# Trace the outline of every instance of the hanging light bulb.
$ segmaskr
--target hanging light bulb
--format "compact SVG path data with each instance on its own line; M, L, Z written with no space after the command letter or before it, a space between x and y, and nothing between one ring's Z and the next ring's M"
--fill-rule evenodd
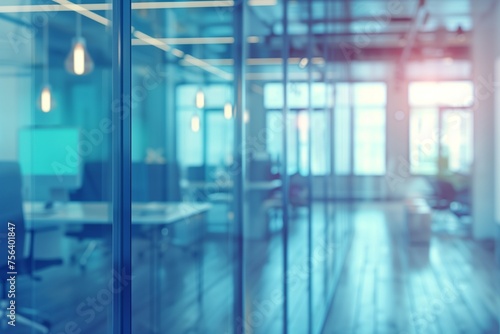
M44 54L43 75L43 87L41 91L39 105L42 112L47 113L51 111L53 106L52 95L51 88L49 84L49 75L48 70L49 62L48 39L48 24L45 24L43 32L43 50Z
M250 115L248 110L245 110L243 115L243 119L244 123L248 123L250 120Z
M224 118L228 120L232 118L232 107L231 103L227 102L224 106Z
M84 75L89 73L93 70L94 66L93 61L88 52L86 48L86 43L84 37L77 37L73 39L73 45L71 51L66 59L65 66L67 71L73 74L78 75Z
M297 126L301 139L306 140L307 140L308 135L309 121L308 115L304 112L300 112L297 118Z
M203 91L200 89L196 94L196 99L195 103L197 108L200 109L204 108L205 104L205 97Z
M51 92L50 87L51 86L48 85L44 86L41 92L40 100L40 104L41 110L45 113L47 113L51 111L52 107L52 96Z
M298 127L299 131L304 132L308 130L309 124L308 114L307 114L304 112L300 112L297 118L297 129Z
M303 69L308 65L309 61L309 59L305 57L301 59L299 63L299 68Z
M191 130L196 133L199 132L200 128L200 120L199 116L195 114L195 115L192 116L191 121Z
M65 64L66 69L69 73L77 75L85 75L93 71L94 65L93 61L88 52L86 46L86 42L81 33L81 15L78 13L76 13L76 37L72 41L72 47L70 52L66 59Z

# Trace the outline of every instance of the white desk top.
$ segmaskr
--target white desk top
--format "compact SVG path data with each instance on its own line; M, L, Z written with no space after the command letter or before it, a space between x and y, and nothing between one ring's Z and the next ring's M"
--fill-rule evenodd
M35 202L25 202L24 207L25 219L27 223L38 224L48 224L52 223L61 224L107 224L112 222L112 213L110 203L106 202L78 202L58 203L49 211L43 210L43 203ZM191 202L153 202L149 203L132 203L132 224L145 224L160 225L169 224L195 216L204 213L210 209L211 205L207 203Z
M282 186L282 181L278 179L274 180L266 181L251 181L244 183L244 187L248 190L271 190L279 188Z
M214 182L206 182L200 181L190 182L184 179L181 183L181 187L186 188L192 187L195 188L208 188L211 190L219 190L221 191L226 190L230 190L233 186L233 182L220 183ZM279 178L275 180L261 181L244 181L244 190L272 190L281 187L282 182Z

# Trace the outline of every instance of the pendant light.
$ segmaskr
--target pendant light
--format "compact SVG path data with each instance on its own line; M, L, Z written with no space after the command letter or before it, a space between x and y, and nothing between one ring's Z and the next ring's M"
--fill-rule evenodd
M76 75L84 75L88 74L92 71L94 67L94 63L87 50L86 46L86 42L81 33L81 15L78 13L76 13L76 35L72 41L72 47L70 52L66 59L65 64L66 70L70 73Z
M200 128L200 119L199 115L195 114L194 114L191 119L191 130L195 133L199 132Z
M230 94L231 91L228 89L226 92L226 103L224 104L223 111L223 115L226 120L230 120L233 116L233 107L231 103Z
M200 109L204 108L205 104L205 99L204 92L200 89L199 89L196 94L195 103L197 108Z
M48 23L44 25L43 36L43 48L44 54L43 77L43 86L40 97L40 108L42 112L47 113L51 111L53 103L52 102L52 97L51 88L49 83L48 72L49 61L48 40Z
M203 109L205 105L205 97L204 93L201 88L196 92L195 101L195 105L197 109ZM191 130L196 133L199 132L200 128L200 117L197 110L193 115L191 119Z
M232 107L231 103L227 102L226 103L224 106L224 118L228 120L230 120L232 117Z

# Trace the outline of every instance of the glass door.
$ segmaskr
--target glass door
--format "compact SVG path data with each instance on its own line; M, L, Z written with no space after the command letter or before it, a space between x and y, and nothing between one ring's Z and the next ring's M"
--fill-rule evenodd
M132 291L132 333L232 333L235 321L233 305L242 301L235 300L234 283L243 279L235 276L235 215L234 180L241 172L234 163L234 86L233 64L219 64L211 59L232 59L235 46L232 42L235 6L215 1L159 1L154 3L132 2L132 158L132 272L134 276Z
M470 108L440 108L440 140L439 153L440 169L442 173L452 173L461 174L465 176L470 175L471 169L471 165L473 158L473 116Z
M89 12L87 6L79 2L55 1L48 3L10 0L2 2L0 24L2 52L0 58L0 101L0 180L0 306L0 333L111 333L112 296L131 283L131 277L112 270L111 136L112 132L111 69L112 40L110 14L110 1L95 1L96 12Z

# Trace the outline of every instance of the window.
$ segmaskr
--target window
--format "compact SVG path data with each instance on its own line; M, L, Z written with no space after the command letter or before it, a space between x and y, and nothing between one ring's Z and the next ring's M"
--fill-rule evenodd
M386 85L382 83L338 83L336 87L336 104L334 118L335 175L347 175L351 172L355 175L384 175L386 166Z
M333 143L335 159L334 170L336 175L384 175L386 166L386 83L337 83L335 87L335 109L333 115ZM308 142L307 129L310 125L312 130L311 137L311 166L313 175L325 175L330 173L331 162L329 144L327 140L330 136L328 123L330 119L324 109L327 104L327 92L328 86L320 83L314 83L312 89L314 110L310 121L307 111L308 93L307 84L303 83L288 84L289 103L291 122L294 126L289 128L288 151L288 169L291 173L298 171L302 174L308 174ZM264 85L264 103L266 109L282 108L283 104L281 99L275 97L283 95L283 85L279 83L272 83ZM280 156L282 142L280 137L277 141L268 141L267 148L272 155ZM268 111L268 125L274 117L281 117L281 111Z
M354 113L354 175L382 175L385 173L386 163L385 150L386 144L385 140L386 136L385 131L385 108L355 108Z
M193 117L199 117L200 124L204 124L204 114L194 108L186 108L178 111L177 116L177 146L178 152L184 152L178 155L178 159L181 166L198 166L202 165L204 156L203 151L203 139L204 129L201 125L198 131L193 131L191 124Z
M296 132L293 128L297 123L297 114L289 114L287 122L283 122L283 116L281 111L273 110L266 113L267 135L267 145L266 143L267 150L270 155L272 160L278 163L282 163L283 137L283 131L285 124L287 127L287 147L288 161L287 172L290 174L294 174L299 170L297 153L298 143Z
M226 165L231 162L232 145L234 136L232 122L224 117L224 105L231 102L231 89L230 85L215 84L202 86L192 85L181 85L177 87L177 148L178 152L182 152L178 158L181 166L199 166L204 164L212 166L219 166ZM196 93L201 90L203 92L204 98L204 107L200 109L195 107ZM199 126L193 128L193 118L199 119Z
M233 142L234 134L232 130L233 123L229 120L225 118L223 112L208 112L205 117L207 124L207 136L206 151L207 149L206 163L211 166L228 166L232 160L231 156L233 148Z
M309 93L307 83L292 83L288 85L289 107L290 108L287 123L287 135L288 173L292 174L298 172L305 176L309 173L308 156L308 127L312 128L311 139L311 170L313 175L327 175L330 171L330 149L326 146L330 144L326 141L329 137L328 124L328 115L325 111L326 101L326 90L328 86L322 83L312 83L312 91L313 111L311 121L309 117L307 107ZM283 104L283 83L269 83L264 86L264 105L267 110L266 121L268 129L267 150L274 160L282 161L282 126L277 127L272 124L282 124L282 110Z
M349 106L342 106L340 105L335 108L334 119L334 141L335 163L334 169L336 175L349 175L351 170L351 114Z
M412 110L410 118L410 153L411 169L412 173L424 174L429 175L436 174L438 171L437 160L438 162L438 147L437 143L438 129L438 112L436 108L419 108L421 109Z
M410 122L410 169L413 174L434 175L441 173L454 172L469 173L473 155L472 150L472 116L470 108L473 102L473 86L471 82L465 81L457 82L417 82L409 84L409 101L411 109Z

